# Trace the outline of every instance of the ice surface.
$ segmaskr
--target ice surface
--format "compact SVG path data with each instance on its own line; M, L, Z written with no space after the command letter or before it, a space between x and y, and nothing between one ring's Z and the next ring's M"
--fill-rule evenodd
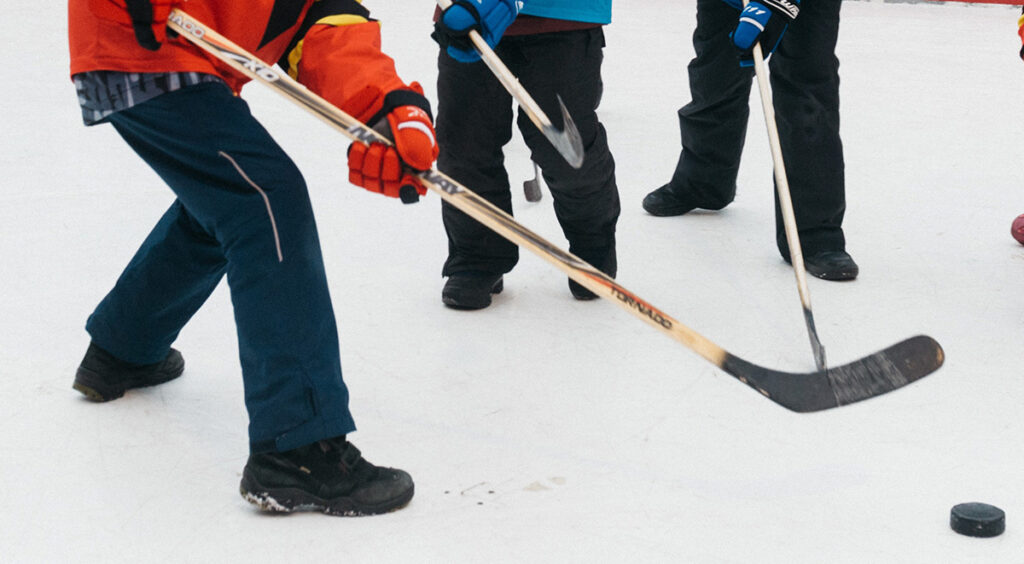
M563 274L526 252L491 309L471 313L446 310L440 302L440 269L446 250L437 196L408 207L346 184L345 141L337 133L256 84L245 91L254 111L297 161L311 185L342 337L343 363L360 431L351 437L371 462L406 468L417 482L417 495L405 510L377 518L346 519L307 514L276 518L260 514L236 493L248 444L230 301L223 285L179 337L188 368L180 380L103 405L88 403L69 386L87 341L83 322L173 197L109 127L82 128L67 68L64 2L4 2L0 216L0 422L0 562L355 562L1020 563L1024 556L1017 518L1024 514L1024 436L1022 356L1024 249L1009 236L1010 221L1024 210L1021 157L1024 75L1015 28L1018 11L1012 7L846 2L839 48L848 188L847 239L862 272L856 283L809 282L818 332L833 364L847 363L919 332L933 336L946 348L947 364L932 376L882 398L811 416L789 413L624 312L604 302L572 301ZM792 372L814 369L792 272L778 256L773 243L771 161L755 89L738 199L725 212L656 219L642 212L640 199L670 176L679 149L675 110L686 102L694 0L618 1L608 40L602 115L616 159L623 209L619 231L620 283L730 351L760 365ZM423 82L433 100L436 49L429 38L431 3L369 1L403 76ZM518 188L533 172L519 138L506 151L518 220L563 246L549 198L528 205ZM993 503L1008 513L1007 533L991 540L962 537L948 528L949 509L966 500Z

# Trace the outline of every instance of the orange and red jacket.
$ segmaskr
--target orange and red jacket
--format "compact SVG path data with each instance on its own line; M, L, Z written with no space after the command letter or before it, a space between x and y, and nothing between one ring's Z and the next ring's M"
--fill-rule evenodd
M393 60L382 52L379 23L371 19L359 0L184 0L178 5L188 13L267 62L277 62L298 81L363 122L380 111L386 94L394 90L407 89L423 93L418 84L407 85L398 77ZM137 43L131 26L123 23L124 9L111 0L69 0L70 75L97 70L129 72L197 72L220 76L237 93L249 79L229 68L181 38L168 39L158 51L147 51Z

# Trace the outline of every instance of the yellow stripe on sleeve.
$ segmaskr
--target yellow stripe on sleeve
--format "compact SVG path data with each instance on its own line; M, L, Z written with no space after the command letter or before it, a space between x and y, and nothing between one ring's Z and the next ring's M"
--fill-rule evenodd
M303 46L304 40L300 40L288 55L288 73L293 79L298 80L298 76L299 62L302 57Z
M367 18L361 16L348 14L334 15L322 18L315 23L339 27L349 25L355 25L369 22ZM300 40L288 55L289 70L289 74L293 79L297 79L299 63L302 57L304 40Z
M348 14L341 15L336 15L325 17L315 23L320 24L329 25L339 27L339 26L354 25L369 22L367 18L361 16Z

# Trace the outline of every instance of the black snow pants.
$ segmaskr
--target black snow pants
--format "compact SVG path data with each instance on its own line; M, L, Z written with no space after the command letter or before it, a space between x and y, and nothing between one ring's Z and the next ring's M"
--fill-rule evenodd
M844 159L839 130L839 62L835 54L840 16L840 0L819 0L803 2L799 16L789 27L776 51L769 60L770 76L779 135L803 251L806 256L825 250L845 250L845 238L841 227L845 209ZM753 67L739 67L738 54L728 35L737 23L738 11L719 0L697 0L697 25L693 38L696 56L688 66L692 101L678 111L683 147L671 183L672 191L705 209L721 209L733 201L749 115L748 102L754 74ZM776 242L784 258L790 255L776 195Z
M552 196L556 216L573 253L601 268L600 263L609 252L614 252L616 224L620 211L613 159L609 148L606 133L596 113L602 89L601 70L605 37L601 28L505 37L495 50L557 128L562 129L562 119L556 96L560 95L581 134L586 154L582 168L573 170L520 109L517 123L534 161L539 164ZM483 63L459 63L440 50L439 58L437 131L440 150L438 168L504 211L512 213L512 197L502 149L512 138L513 99ZM445 202L441 211L449 242L449 255L441 272L444 276L467 271L480 271L498 274L509 272L518 261L518 247Z

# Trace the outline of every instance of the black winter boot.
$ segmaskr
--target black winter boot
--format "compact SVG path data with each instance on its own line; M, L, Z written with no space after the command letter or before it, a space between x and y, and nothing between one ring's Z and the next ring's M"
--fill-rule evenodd
M675 216L682 215L689 212L698 207L686 198L678 195L673 192L670 184L666 184L648 194L642 201L642 207L650 214L656 216Z
M284 452L259 453L251 454L244 469L239 491L243 498L265 511L286 513L298 510L313 510L340 516L356 516L388 513L404 506L413 498L414 484L409 474L401 470L374 466L363 458L357 448L342 436L325 440Z
M833 281L845 281L855 279L859 273L859 268L857 264L849 254L842 250L835 251L822 251L804 257L804 264L806 272L821 279ZM784 260L791 264L790 256L783 256Z
M123 397L125 390L161 384L179 377L183 373L184 363L181 353L172 347L166 358L161 362L143 365L129 363L121 360L91 342L86 353L77 370L73 388L86 395L91 401L104 402Z
M595 250L569 250L575 255L587 262L612 278L616 277L617 269L617 257L615 247ZM571 293L575 299L582 301L595 300L598 296L586 288L570 278L568 283Z
M467 271L450 275L442 291L442 300L445 305L453 309L472 310L487 308L491 303L491 295L500 293L503 289L503 281L502 274L498 274L476 271Z

